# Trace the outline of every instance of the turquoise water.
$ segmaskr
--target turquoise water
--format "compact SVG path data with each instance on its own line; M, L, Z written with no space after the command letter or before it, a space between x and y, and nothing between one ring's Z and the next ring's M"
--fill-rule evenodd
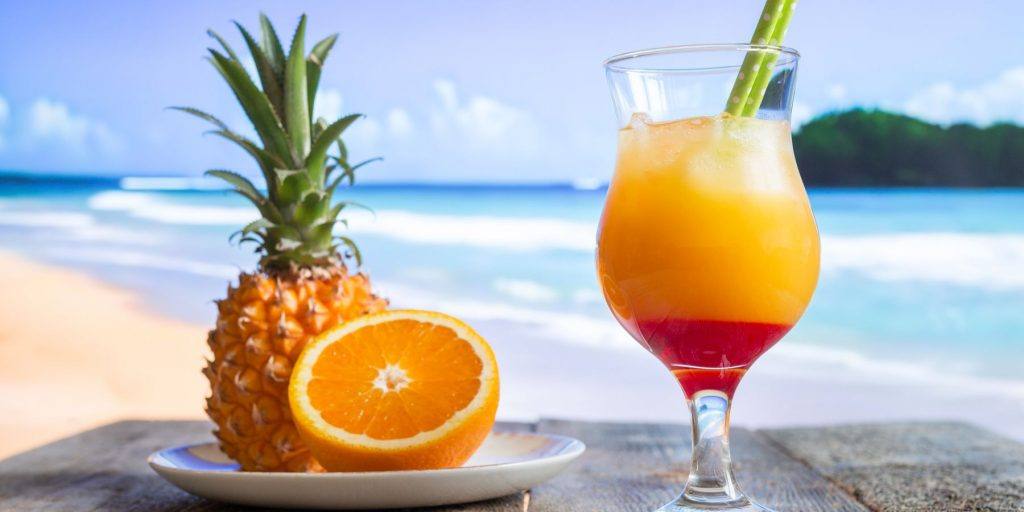
M865 379L908 379L916 384L1001 389L1015 397L1024 397L1024 190L816 190L810 194L823 239L823 272L818 290L804 319L775 351L811 375L814 367L835 367ZM518 325L517 336L596 351L638 350L610 318L596 285L593 264L594 233L604 190L578 190L571 187L375 186L351 190L350 199L373 206L377 215L358 213L352 220L352 236L358 240L374 283L398 305L446 309L474 321ZM0 247L40 260L85 269L113 283L139 291L153 308L193 322L212 324L212 302L240 269L252 269L256 260L249 248L228 245L227 236L254 216L244 201L223 191L123 189L117 181L62 182L8 182L0 183Z

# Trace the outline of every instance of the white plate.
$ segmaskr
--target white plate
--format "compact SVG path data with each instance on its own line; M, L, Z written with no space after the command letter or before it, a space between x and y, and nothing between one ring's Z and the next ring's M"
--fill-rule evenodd
M492 433L477 452L463 467L435 470L345 473L271 473L243 472L212 443L189 445L154 452L148 459L149 465L166 480L189 493L216 501L263 507L333 509L341 510L416 507L463 503L499 497L526 490L555 476L586 449L582 441L562 436L528 433Z

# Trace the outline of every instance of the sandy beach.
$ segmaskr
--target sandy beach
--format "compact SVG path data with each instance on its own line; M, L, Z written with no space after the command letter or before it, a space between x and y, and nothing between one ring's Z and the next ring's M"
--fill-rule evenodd
M207 385L200 372L205 348L205 328L159 317L144 310L135 297L75 271L39 265L9 253L0 253L0 277L6 285L0 288L0 322L5 327L0 333L0 458L100 424L123 418L200 418Z

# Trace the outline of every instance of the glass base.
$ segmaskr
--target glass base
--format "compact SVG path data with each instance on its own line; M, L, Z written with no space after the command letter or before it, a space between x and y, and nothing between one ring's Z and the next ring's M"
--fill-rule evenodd
M658 509L654 512L706 512L710 511L729 512L775 512L770 509L754 502L744 496L726 502L704 501L695 501L684 495L678 498L674 501Z

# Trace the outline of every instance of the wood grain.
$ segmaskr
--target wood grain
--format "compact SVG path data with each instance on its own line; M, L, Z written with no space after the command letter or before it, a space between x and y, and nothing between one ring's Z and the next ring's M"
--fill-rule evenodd
M734 429L731 443L740 487L762 503L783 512L925 511L932 512L988 511L995 512L1024 511L1024 446L969 425L944 423L909 423L754 431ZM160 479L144 462L149 453L169 446L210 440L210 424L198 421L125 421L104 426L0 461L0 511L158 511L195 512L248 510L192 497ZM499 424L498 429L558 433L579 438L588 444L588 450L567 472L527 493L475 504L427 509L436 512L650 512L680 493L687 475L689 450L687 425L598 423L546 420L536 423Z
M176 444L206 441L211 437L208 423L170 421L162 422L124 421L97 428L4 460L0 465L0 510L34 511L55 510L82 511L130 510L175 511L240 510L223 507L189 495L167 484L147 467L145 457L153 451Z
M582 439L589 447L577 464L548 484L533 490L529 512L625 511L649 512L670 501L681 492L688 474L690 445L688 425L588 423L545 420L539 424L538 431L564 434ZM779 511L820 512L851 512L868 510L834 484L822 478L800 462L791 459L757 434L748 430L733 428L731 442L737 478L742 489L760 502Z
M838 484L874 510L909 512L974 511L1024 512L1024 445L970 425L955 423L901 423L773 430L762 433L789 454Z

